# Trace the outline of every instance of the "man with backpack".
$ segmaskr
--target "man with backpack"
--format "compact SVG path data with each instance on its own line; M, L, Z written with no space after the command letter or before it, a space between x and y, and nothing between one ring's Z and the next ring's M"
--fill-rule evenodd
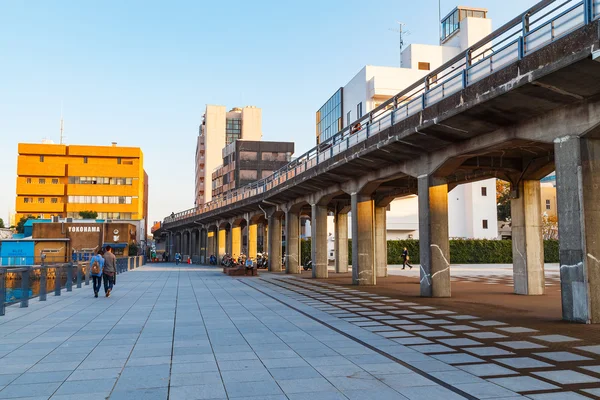
M112 251L112 246L108 245L105 252L103 256L104 257L103 280L105 293L106 297L110 297L110 294L113 288L115 282L116 272L116 258Z
M90 266L90 273L92 277L93 281L93 287L95 298L98 298L98 294L101 286L103 271L104 263L103 252L101 248L90 260L89 264Z

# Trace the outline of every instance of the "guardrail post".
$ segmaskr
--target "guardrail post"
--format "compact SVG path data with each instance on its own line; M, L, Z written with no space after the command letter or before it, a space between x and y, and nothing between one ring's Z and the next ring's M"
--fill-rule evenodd
M47 299L47 267L43 266L40 269L40 286L39 301L46 301Z
M72 291L73 277L73 265L72 263L67 265L67 277L66 288L67 292L71 292Z
M24 308L28 307L29 301L29 295L30 267L25 267L25 270L21 272L21 297L20 308Z
M82 287L82 265L83 264L79 263L77 265L77 278L76 276L77 282L77 287L78 289Z
M0 316L6 315L5 314L5 310L6 290L6 286L5 282L6 276L6 269L2 268L0 268Z
M55 296L61 296L61 271L62 267L57 265L55 268L55 287L54 292Z
M519 60L523 59L525 51L525 45L524 47L525 40L526 39L522 36L518 38L518 60Z

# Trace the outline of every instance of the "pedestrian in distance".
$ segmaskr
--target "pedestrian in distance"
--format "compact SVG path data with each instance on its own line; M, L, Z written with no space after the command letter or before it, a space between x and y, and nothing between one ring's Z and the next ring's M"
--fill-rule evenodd
M410 269L412 269L412 265L409 264L410 257L408 253L408 251L406 247L404 247L404 249L402 253L403 263L403 265L402 269L404 270L407 265Z
M106 250L103 255L104 261L104 265L102 273L103 280L105 293L105 297L110 297L111 292L115 283L116 273L116 258L112 251L112 247L110 246L106 246Z
M94 297L98 299L98 294L101 286L103 273L104 262L103 253L104 253L101 248L90 260L89 264L90 266L90 272L93 281L93 285Z
M179 252L178 251L175 255L175 259L176 265L179 265L181 258L181 256Z

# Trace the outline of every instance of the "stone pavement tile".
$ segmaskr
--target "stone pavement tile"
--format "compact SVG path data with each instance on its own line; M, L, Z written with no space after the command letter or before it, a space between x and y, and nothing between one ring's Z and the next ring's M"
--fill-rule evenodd
M377 379L394 389L400 391L402 388L420 386L436 386L437 384L431 380L421 375L414 372L407 372L409 373L394 374L380 375L376 375Z
M508 336L492 332L467 332L466 335L479 339L496 339L505 338Z
M583 389L583 391L590 394L595 396L600 397L600 388L595 388L593 389Z
M444 331L436 330L433 331L419 331L415 332L415 333L428 338L453 337L456 336L452 333Z
M172 364L171 369L172 373L182 373L203 372L218 371L217 363L213 361L214 362L190 363L184 363ZM142 367L126 367L129 368L144 368Z
M253 352L244 352L240 353L225 353L215 354L217 361L222 361L241 360L245 360L258 359L258 356Z
M41 397L45 396L48 397L52 395L61 384L63 382L53 382L51 383L43 383L29 384L19 385L11 384L5 387L0 392L0 398L3 399L7 398L30 397Z
M470 326L464 325L445 325L439 327L448 330L457 332L470 331L475 331L479 330L478 328Z
M41 372L39 373L27 372L23 374L17 379L12 384L31 384L35 383L58 382L62 382L66 380L69 375L70 375L71 371L58 371L54 372ZM94 379L94 377L89 376L88 379Z
M600 382L600 379L584 374L570 370L552 370L554 371L533 372L533 374L562 385L568 384L572 384L595 383Z
M418 337L409 337L405 338L391 339L395 342L404 345L408 345L427 344L431 344L432 342L426 339Z
M116 379L98 379L96 380L89 380L84 382L78 381L69 381L62 383L58 389L55 394L60 395L81 394L82 396L86 393L105 393L107 396L111 391L115 383Z
M346 365L332 366L320 366L315 368L321 375L325 377L340 376L349 376L363 372L365 370L351 363Z
M159 365L157 366L125 367L118 380L115 390L126 390L142 388L152 388L168 386L170 373L168 365Z
M170 377L170 387L179 386L201 385L221 383L222 381L221 374L217 371L210 372L190 373L172 374Z
M373 390L366 389L352 390L348 390L343 392L346 397L351 400L363 400L367 399L388 400L406 400L407 398L391 388L386 387L381 389Z
M361 355L351 355L346 357L346 359L360 366L367 364L375 364L386 363L390 362L390 359L382 355L375 353L371 354Z
M468 315L450 315L447 317L457 320L474 320L479 319L479 317Z
M439 339L438 341L446 345L451 346L471 346L482 345L482 343L480 342L465 338L455 338L451 339Z
M527 341L503 341L501 342L496 342L496 344L501 346L506 347L513 349L535 349L546 348L546 346L545 346Z
M484 360L467 354L461 353L456 353L452 354L442 354L432 355L432 357L438 360L452 365L484 362Z
M20 374L0 374L0 386L3 387L9 384L22 375Z
M596 365L594 366L579 366L579 368L589 371L599 374L600 374L600 365ZM2 377L2 375L0 375L0 380ZM1 385L1 381L0 383Z
M481 356L496 356L513 355L514 353L501 349L496 347L490 346L488 347L471 347L465 348L462 350Z
M534 355L543 358L548 359L559 362L580 361L587 361L592 360L591 358L578 355L573 353L567 352L561 351L563 352L556 352L534 353Z
M546 342L555 343L569 342L576 341L580 341L581 339L574 338L567 336L555 334L550 334L552 335L547 335L533 336L530 338Z
M411 349L425 354L455 352L456 350L443 345L435 344L431 344L433 345L422 345L410 346Z
M448 371L434 372L430 375L448 384L452 385L470 383L481 383L486 382L480 378L461 370L457 370L453 371Z
M408 373L412 371L405 367L400 364L393 362L388 362L386 363L372 364L368 364L362 365L362 368L369 373L373 375L384 375L395 374Z
M513 333L527 333L538 332L537 330L529 328L521 327L500 327L495 329L500 330L504 332Z
M171 364L171 356L159 356L157 357L152 357L130 358L125 365L130 366L146 366L150 365Z
M388 389L389 387L368 373L364 372L365 373L358 373L351 376L335 377L328 377L328 379L336 388L344 393L350 390L373 390Z
M441 315L446 315L455 314L455 312L447 310L437 310L433 311L429 311L430 314Z
M291 350L275 350L271 351L267 350L268 351L257 352L258 357L262 360L270 359L283 358L293 358L298 357L298 355L295 351ZM314 357L317 354L313 354ZM219 358L218 355L217 358ZM234 354L236 353L231 353Z
M528 376L517 376L519 377L514 377L496 378L488 379L488 381L493 383L504 387L514 392L518 392L539 391L546 390L559 389L559 387Z
M281 400L285 400L289 398L289 400L347 400L346 396L339 392L307 392L305 393L291 393L286 396L282 396ZM257 400L271 400L267 396L266 398L256 399ZM272 400L279 400L274 398Z
M576 393L572 392L555 392L553 393L538 394L532 395L528 395L529 398L535 400L586 400L590 398L580 395ZM590 391L584 390L585 393ZM589 394L594 394L593 392Z
M464 400L464 397L448 389L441 386L423 386L419 387L410 387L399 390L401 394L410 400L431 400L435 399L452 400Z
M112 360L86 360L76 366L77 369L94 369L115 368L121 368L125 365L126 361L125 359L116 359ZM62 364L64 363L59 363Z
M461 365L457 366L457 367L473 375L480 377L498 376L507 375L518 375L518 373L509 369L502 367L492 363L487 363L483 364Z
M456 368L452 366L437 360L433 360L411 362L410 364L414 367L424 372L430 373L431 372L447 371L452 370L456 370Z
M516 396L517 394L507 389L489 382L483 382L479 383L472 383L458 384L454 386L459 389L477 398L482 399L508 397Z
M197 385L183 386L171 387L169 393L169 399L174 400L194 400L217 399L226 399L227 397L223 385L220 381L219 383Z
M2 364L2 373L5 374L21 374L29 370L35 364L10 364L8 360L4 359L0 359ZM52 371L55 369L50 369L47 371ZM53 365L57 365L54 363L50 364Z
M268 371L276 381L285 380L298 379L321 378L321 374L314 368L309 366L302 367L298 367L276 368L270 368Z
M490 320L483 320L481 321L473 321L473 323L477 325L489 327L494 326L502 326L507 325L506 323L498 321Z
M389 332L380 332L379 335L386 338L395 338L410 337L414 337L410 333L401 331L391 331Z
M245 382L266 381L272 378L267 368L262 367L261 368L245 370L246 371L221 371L221 375L223 380L226 384L232 382Z
M50 400L81 400L83 397L86 400L106 400L107 396L107 393L92 393L86 392L84 396L80 393L71 394L57 395L53 395Z
M225 388L230 399L241 397L258 396L262 397L269 395L281 395L283 392L273 379L269 379L271 380L256 382L231 382L225 383Z
M302 367L306 367L310 365L303 359L299 357L295 358L271 359L267 359L262 362L268 369L275 368L281 368ZM224 369L222 363L218 363L222 370Z
M291 379L277 380L277 382L285 394L309 392L338 392L338 390L327 380L321 377L316 378L296 379Z
M553 367L553 365L542 361L527 357L511 357L507 358L502 358L494 359L494 361L508 366L517 369L545 368L549 367Z
M447 320L443 319L432 319L425 321L428 324L439 325L450 324L454 324L454 322L452 321Z
M106 369L101 369L89 370L77 369L68 377L67 381L84 381L92 379L116 379L120 374L122 370L121 368L110 368Z
M586 352L594 353L595 354L600 355L600 345L595 345L593 346L586 346L574 347L577 349Z
M418 331L430 330L434 329L430 327L425 325L417 324L414 324L410 325L402 325L402 329L410 331Z
M215 355L211 353L212 354L200 354L178 355L174 355L171 360L171 363L175 364L182 363L189 363L210 362L215 361ZM131 358L128 363L128 364L134 360L138 360ZM153 365L152 363L148 365Z

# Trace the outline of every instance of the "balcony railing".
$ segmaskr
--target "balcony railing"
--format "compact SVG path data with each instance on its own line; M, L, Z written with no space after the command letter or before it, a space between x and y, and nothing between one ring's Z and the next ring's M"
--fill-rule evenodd
M598 18L600 14L600 0L568 0L559 2L555 0L543 0L471 47L463 54L456 57L430 73L423 79L413 84L343 130L275 172L268 177L231 191L201 206L173 214L164 220L165 225L196 216L266 192L278 186L338 154L364 141L369 137L422 111L426 108L515 62Z

